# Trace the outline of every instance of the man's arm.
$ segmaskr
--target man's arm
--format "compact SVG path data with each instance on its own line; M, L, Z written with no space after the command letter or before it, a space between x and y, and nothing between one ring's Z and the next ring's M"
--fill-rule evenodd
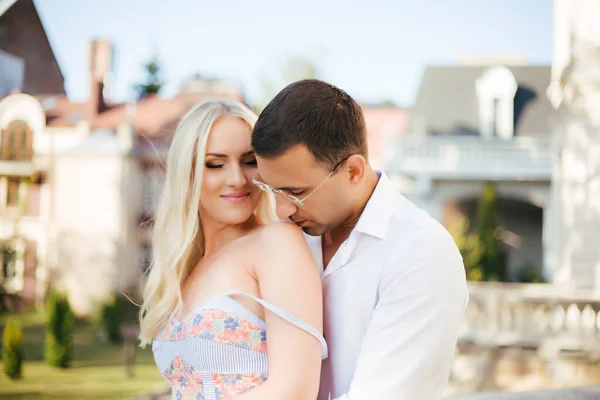
M399 252L385 268L380 284L379 300L373 312L373 318L363 342L349 393L336 400L392 399L397 400L436 400L440 398L447 382L455 350L458 330L468 298L464 268L462 258L450 236L443 231L430 237L425 236L412 242L410 250L405 249Z

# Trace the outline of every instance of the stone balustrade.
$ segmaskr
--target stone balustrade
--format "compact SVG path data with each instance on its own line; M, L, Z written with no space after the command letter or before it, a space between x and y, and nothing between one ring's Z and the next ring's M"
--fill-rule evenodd
M470 299L460 331L457 350L446 395L467 394L482 391L520 391L580 387L600 384L600 292L594 291L561 289L553 285L542 284L494 283L470 283L469 284ZM497 397L481 397L482 399L543 398L564 398L556 397L506 397L502 394ZM570 392L564 392L567 397Z
M528 348L543 351L560 351L595 357L600 349L600 292L580 290L562 290L552 285L542 284L492 283L469 283L470 300L460 334L460 343L491 346Z

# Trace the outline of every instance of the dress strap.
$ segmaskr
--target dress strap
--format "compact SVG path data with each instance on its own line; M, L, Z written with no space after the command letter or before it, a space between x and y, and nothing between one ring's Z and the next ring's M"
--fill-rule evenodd
M326 359L328 356L328 349L327 344L322 333L320 332L311 325L279 307L252 295L243 292L233 291L228 291L225 295L229 297L232 295L242 295L252 299L264 307L290 323L314 336L322 344L322 359Z

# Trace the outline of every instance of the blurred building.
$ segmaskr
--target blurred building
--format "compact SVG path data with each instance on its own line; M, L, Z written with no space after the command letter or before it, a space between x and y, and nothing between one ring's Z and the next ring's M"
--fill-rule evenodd
M32 0L2 0L0 4L0 96L5 96L16 88L28 93L39 93L64 94L64 79L36 9Z
M453 66L430 66L425 69L415 104L411 109L406 132L394 145L394 152L386 161L386 168L400 190L449 227L463 217L474 222L477 201L486 182L494 182L497 189L503 259L510 280L517 280L523 269L534 268L555 285L574 288L600 288L600 248L596 243L600 230L600 134L600 97L597 86L600 75L600 59L598 52L600 29L595 22L600 11L598 3L591 0L576 1L555 0L554 57L552 66L530 66L522 59L473 59L466 63Z
M150 261L149 233L155 203L162 183L166 150L179 119L193 104L207 97L225 97L243 101L243 94L239 86L225 81L196 77L185 83L173 98L151 96L134 103L113 103L105 98L105 86L112 73L113 52L109 41L93 41L90 46L89 75L89 97L86 102L75 103L66 98L63 80L32 0L0 2L0 91L0 124L1 136L0 159L0 255L2 266L0 281L5 292L19 304L27 305L43 298L50 284L67 290L77 313L87 313L108 295L116 291L138 290L143 271Z
M509 279L515 280L524 268L535 268L551 282L561 287L592 289L600 287L600 249L596 242L600 231L600 98L597 87L600 76L600 59L598 52L600 29L595 22L600 11L596 2L587 0L571 1L556 0L553 66L531 66L519 59L471 60L469 64L450 66L430 66L425 69L415 104L411 109L406 132L394 145L394 153L386 159L386 168L401 191L450 228L462 215L474 222L477 202L485 182L495 182L499 199L500 237L503 243L503 257Z
M600 284L600 164L600 25L597 21L600 16L600 2L592 0L554 0L554 56L551 86L547 93L556 109L557 121L554 136L554 159L552 201L554 205L551 219L552 227L550 233L552 245L547 248L548 256L552 263L554 283L562 287L588 288L599 289Z
M551 191L552 169L551 143L553 132L553 109L545 93L551 81L551 66L515 65L514 60L500 64L500 60L481 59L474 63L452 66L430 66L425 69L416 101L411 110L406 132L396 144L393 156L388 159L387 169L399 185L399 189L449 227L457 223L460 217L475 221L476 206L484 184L491 181L496 183L499 200L500 219L504 261L509 277L514 278L525 268L547 268L543 249L549 245L547 233Z
M378 169L384 169L386 160L389 158L391 149L389 144L403 135L405 131L409 114L406 108L389 105L375 106L377 105L362 105L368 137L369 161L372 167Z
M470 300L459 335L459 343L448 390L453 393L492 390L520 390L598 385L600 374L597 361L600 348L600 247L597 242L600 232L600 54L600 2L593 0L554 0L554 52L551 70L527 66L536 76L525 79L520 68L493 63L481 75L475 86L479 102L477 110L479 129L459 129L448 142L443 142L443 124L428 123L447 110L453 115L453 122L463 125L468 116L460 111L465 107L462 96L457 97L457 104L447 103L446 110L438 108L436 116L425 113L423 119L413 114L407 134L399 143L397 157L392 160L398 185L444 220L465 209L460 199L471 195L473 186L487 180L496 182L505 209L502 224L511 235L502 237L508 256L534 258L541 244L544 272L551 285L536 285L489 282L469 283ZM514 398L579 398L584 395L573 388L572 394L566 391L515 394ZM492 98L494 105L480 99L489 87L484 84L486 76L495 76L504 83ZM534 93L519 114L519 88L524 86ZM513 95L513 127L509 123L506 106ZM546 88L534 84L539 79L549 81ZM484 398L509 398L499 392ZM454 93L461 89L447 83ZM515 89L507 70L517 83ZM470 394L459 398L479 398ZM505 211L515 216L509 220ZM426 91L425 81L420 92Z

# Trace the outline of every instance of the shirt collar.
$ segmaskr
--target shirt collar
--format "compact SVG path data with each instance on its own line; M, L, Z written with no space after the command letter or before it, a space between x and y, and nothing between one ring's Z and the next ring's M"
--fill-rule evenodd
M395 197L395 192L390 181L385 173L381 171L376 171L379 180L356 225L353 231L363 233L381 239L385 239L387 235L390 219L392 212L392 201Z

